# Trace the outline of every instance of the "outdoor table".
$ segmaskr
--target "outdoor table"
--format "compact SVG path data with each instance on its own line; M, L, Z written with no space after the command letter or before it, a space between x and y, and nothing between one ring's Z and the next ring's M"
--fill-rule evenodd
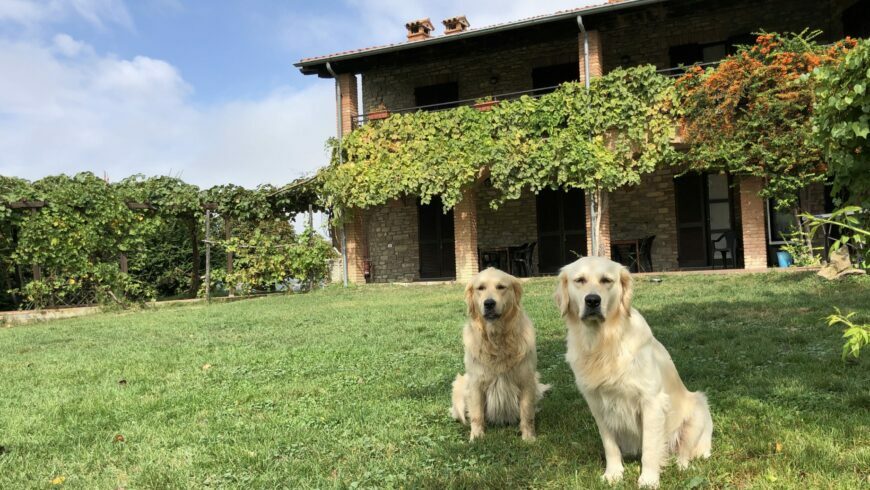
M487 262L493 262L491 261L485 261L483 256L490 255L494 255L498 264L498 268L512 275L512 264L510 247L492 247L479 250L479 263L482 265ZM501 258L503 256L507 259L503 263Z

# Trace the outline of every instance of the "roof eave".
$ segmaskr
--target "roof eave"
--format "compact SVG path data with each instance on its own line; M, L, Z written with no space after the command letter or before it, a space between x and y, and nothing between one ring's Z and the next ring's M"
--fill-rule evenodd
M573 18L579 15L586 16L665 2L666 0L627 0L617 3L611 3L565 12L477 29L413 42L400 43L363 51L346 53L294 63L304 75L315 74L322 75L323 70L316 68L328 62L336 62L407 50L481 36Z

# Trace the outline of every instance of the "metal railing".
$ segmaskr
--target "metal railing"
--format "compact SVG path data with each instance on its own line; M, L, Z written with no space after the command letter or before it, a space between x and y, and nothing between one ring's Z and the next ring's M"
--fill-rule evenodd
M377 110L354 116L354 127L359 127L370 120L372 115L376 116L387 112L391 115L421 111L442 111L461 106L471 106L482 100L502 101L516 99L525 96L536 98L558 89L559 85L509 92L474 98L462 99L440 103L392 109ZM696 66L704 68L718 65L721 61L698 63L689 65L659 69L655 72L673 78L679 77L689 68Z

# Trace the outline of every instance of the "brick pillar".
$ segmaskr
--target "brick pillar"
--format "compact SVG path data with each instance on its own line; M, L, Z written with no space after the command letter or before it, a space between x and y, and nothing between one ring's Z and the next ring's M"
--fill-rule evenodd
M595 30L587 31L589 47L589 61L590 77L602 76L603 72L603 65L600 33ZM584 83L585 79L584 50L584 36L581 32L579 35L579 79L580 83Z
M464 190L462 199L454 208L454 228L456 281L465 282L469 280L479 271L478 256L477 227L477 212L476 193L473 187Z
M758 177L743 177L740 181L740 197L744 267L749 269L767 268L767 251L764 200L758 196L762 188L762 180Z
M365 273L365 265L369 255L364 211L360 209L351 209L349 213L349 218L344 229L347 236L347 245L348 281L354 284L362 284L366 282ZM339 118L338 125L342 136L348 134L355 128L356 118L359 113L357 83L357 76L351 73L342 73L337 76L336 83L339 87L340 97Z
M364 216L364 212L359 209L354 209L352 217L349 217L344 229L347 234L347 244L348 282L355 284L363 284L366 282L365 273L365 264L368 257L368 247Z
M594 253L591 242L592 235L591 204L588 191L586 197L586 224L587 255L598 255L611 258L610 240L610 216L607 193L602 193L600 240L598 254ZM590 77L602 76L603 72L602 50L600 33L594 29L586 32L588 37L589 67ZM579 79L582 84L585 80L584 43L584 33L579 33Z
M357 76L351 73L343 73L338 75L336 83L339 87L341 97L340 118L340 127L342 136L354 130L356 119L359 113L357 85Z
M602 256L607 258L611 258L611 236L610 215L609 196L606 192L602 192L602 197L600 205L601 221L599 251L598 255L592 251L592 232L591 209L591 201L589 192L585 192L585 216L586 238L586 248L588 256Z

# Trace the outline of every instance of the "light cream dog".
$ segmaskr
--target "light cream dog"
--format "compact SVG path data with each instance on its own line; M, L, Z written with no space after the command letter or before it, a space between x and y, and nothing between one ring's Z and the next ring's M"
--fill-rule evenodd
M463 330L465 374L458 374L453 384L451 416L465 424L470 420L472 441L484 435L485 423L508 424L519 422L523 440L535 440L535 421L536 403L550 386L540 384L536 367L537 359L534 327L521 306L522 285L515 277L493 268L488 268L477 275L466 287L465 296L469 320Z
M561 269L555 299L568 326L566 359L575 374L575 380L595 419L604 446L606 469L602 479L612 483L621 479L623 473L622 454L640 454L642 467L638 485L657 488L661 469L671 453L676 454L679 467L686 468L691 459L710 456L713 425L706 397L702 392L691 392L686 389L665 347L655 339L646 321L631 305L632 279L627 270L618 263L598 257L585 257Z

